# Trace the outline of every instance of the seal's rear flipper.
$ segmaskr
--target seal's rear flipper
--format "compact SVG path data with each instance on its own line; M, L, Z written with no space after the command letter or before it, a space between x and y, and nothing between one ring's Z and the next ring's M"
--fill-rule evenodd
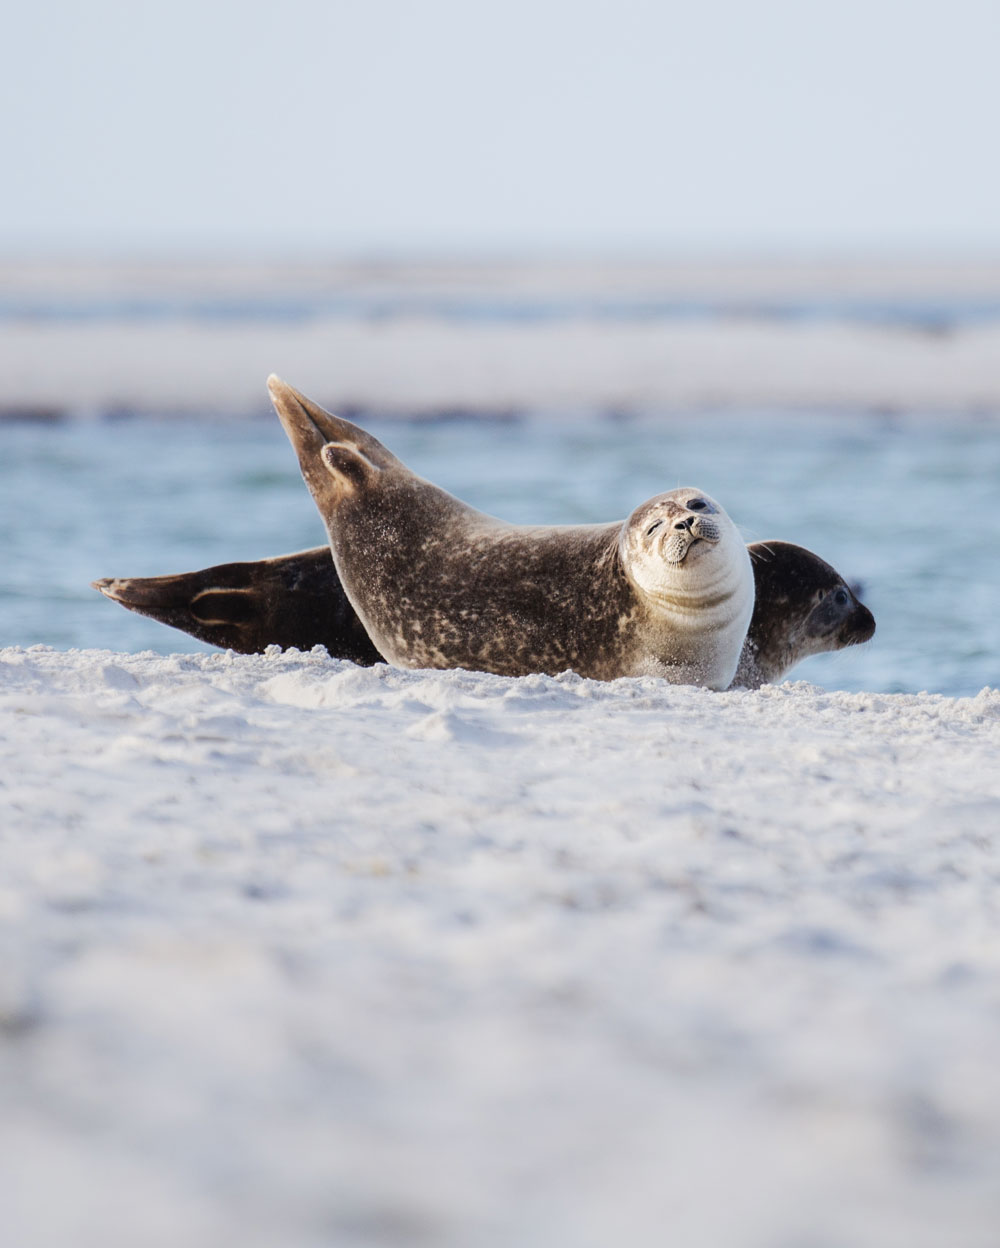
M343 488L352 489L365 483L381 472L382 468L375 463L355 445L341 442L331 442L324 445L320 453L320 457L328 472Z
M150 578L105 578L92 583L95 589L126 608L159 621L209 643L243 653L258 653L272 644L306 650L323 644L332 656L370 666L381 658L346 598L327 546L260 561L219 565L195 572Z
M234 589L210 588L199 593L191 600L190 609L196 620L205 625L247 625L252 623L259 614L256 591L250 588Z
M304 479L312 492L330 488L336 478L334 474L319 471L322 467L319 457L324 446L331 443L340 447L345 457L351 451L374 471L394 466L402 467L399 460L373 436L351 422L331 414L273 374L268 379L268 389L277 414L297 454Z

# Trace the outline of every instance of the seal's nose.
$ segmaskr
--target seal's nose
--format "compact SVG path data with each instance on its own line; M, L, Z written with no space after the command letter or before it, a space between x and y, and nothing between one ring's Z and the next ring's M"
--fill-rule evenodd
M690 516L685 519L677 522L673 526L675 530L679 531L688 530L690 531L695 521L696 517Z

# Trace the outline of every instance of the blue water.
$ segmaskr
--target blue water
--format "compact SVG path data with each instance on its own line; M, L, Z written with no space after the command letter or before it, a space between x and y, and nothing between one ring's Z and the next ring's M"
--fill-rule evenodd
M647 496L683 484L697 485L722 501L749 541L780 537L812 548L860 586L879 629L872 644L807 661L794 674L831 689L969 694L1000 681L1000 434L994 421L813 413L779 417L747 413L549 419L364 422L412 467L484 510L517 522L585 522L621 518ZM107 575L155 575L319 545L325 534L276 419L239 422L135 421L0 426L0 643L171 652L210 649L180 633L124 611L88 588L90 580Z

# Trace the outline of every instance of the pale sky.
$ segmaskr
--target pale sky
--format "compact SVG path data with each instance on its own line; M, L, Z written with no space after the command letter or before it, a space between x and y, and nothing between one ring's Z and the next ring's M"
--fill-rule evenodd
M5 62L0 87L0 135L5 173L0 201L0 253L92 250L435 251L565 251L1000 250L1000 0L494 0L273 0L171 0L170 4L123 0L36 0L4 12Z

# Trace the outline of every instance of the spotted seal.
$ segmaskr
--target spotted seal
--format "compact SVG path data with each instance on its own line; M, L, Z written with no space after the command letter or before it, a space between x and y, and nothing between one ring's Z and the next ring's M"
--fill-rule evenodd
M328 545L262 560L224 564L189 573L147 578L105 578L93 583L94 588L126 608L186 632L203 641L242 653L260 653L270 644L307 649L322 644L332 656L368 666L381 658L348 600L333 563ZM754 688L779 681L804 657L866 642L876 630L872 613L831 565L809 550L782 540L749 545L756 589L754 610L732 687Z
M335 567L351 604L379 653L396 666L411 668L464 668L511 676L569 670L600 680L654 674L673 682L725 689L734 677L753 609L754 582L750 556L730 518L716 501L695 487L671 490L641 504L624 522L602 525L540 527L512 525L483 514L413 473L368 432L327 412L273 375L267 383L278 415L298 457L302 474L326 525Z

